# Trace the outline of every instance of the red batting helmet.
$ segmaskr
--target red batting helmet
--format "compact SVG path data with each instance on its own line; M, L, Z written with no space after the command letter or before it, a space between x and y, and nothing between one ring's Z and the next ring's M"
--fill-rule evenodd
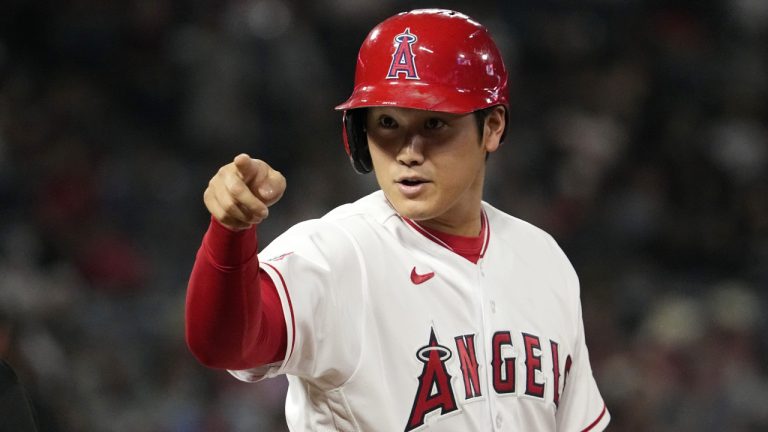
M362 173L371 172L372 165L363 126L366 118L353 115L356 108L390 106L462 114L469 113L496 105L508 106L507 72L498 49L485 27L465 15L453 11L437 9L422 9L401 13L389 18L378 25L368 34L360 49L356 67L354 90L349 99L335 108L343 111L343 131L345 147L356 170Z

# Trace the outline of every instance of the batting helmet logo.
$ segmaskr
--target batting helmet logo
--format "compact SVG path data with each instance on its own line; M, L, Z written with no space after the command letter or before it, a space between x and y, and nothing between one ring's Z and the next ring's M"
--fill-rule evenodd
M415 59L415 54L413 53L412 46L418 39L416 35L410 33L410 28L406 28L404 32L395 36L394 40L396 44L396 49L392 56L392 61L386 79L398 79L400 74L404 74L406 79L420 79L416 68Z

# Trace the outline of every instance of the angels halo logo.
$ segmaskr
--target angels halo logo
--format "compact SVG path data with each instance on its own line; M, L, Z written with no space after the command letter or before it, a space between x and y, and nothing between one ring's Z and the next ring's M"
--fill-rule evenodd
M418 40L417 36L410 32L410 28L406 28L404 32L395 36L394 41L396 44L396 49L392 56L392 61L386 79L398 79L402 73L406 79L418 80L420 78L418 74L415 62L415 55L411 46Z

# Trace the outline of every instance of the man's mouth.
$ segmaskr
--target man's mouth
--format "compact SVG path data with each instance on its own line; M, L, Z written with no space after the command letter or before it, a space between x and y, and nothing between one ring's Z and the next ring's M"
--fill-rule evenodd
M430 181L420 177L403 177L395 180L398 185L399 191L406 197L410 199L416 199L420 194L424 192L425 184L430 183Z
M407 175L409 176L404 176L396 178L395 182L402 185L407 186L416 186L424 183L428 183L428 180L418 175Z
M406 186L415 186L424 183L426 183L426 180L420 179L413 179L409 178L407 179L401 179L397 181L397 182Z

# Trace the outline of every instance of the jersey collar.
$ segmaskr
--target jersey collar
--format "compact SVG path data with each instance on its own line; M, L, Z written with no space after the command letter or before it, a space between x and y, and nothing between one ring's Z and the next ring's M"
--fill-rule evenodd
M486 213L483 209L481 212L481 229L478 236L462 236L450 234L423 226L417 222L403 216L400 217L411 227L420 234L434 242L459 255L475 264L483 257L487 249L490 237L490 232Z

